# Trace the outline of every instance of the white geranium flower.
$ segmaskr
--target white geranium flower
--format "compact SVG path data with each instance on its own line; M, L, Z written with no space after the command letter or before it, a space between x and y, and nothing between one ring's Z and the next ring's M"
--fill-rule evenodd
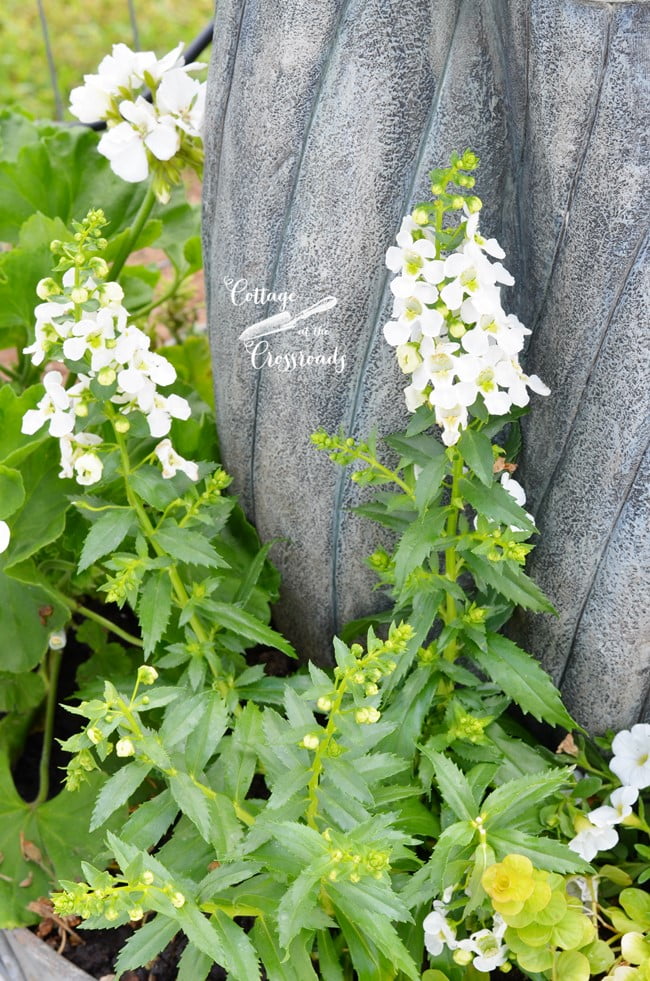
M73 88L70 93L69 112L83 123L87 124L106 119L111 107L116 90L111 82L107 79L97 74L86 74L84 78L84 85Z
M436 908L425 917L423 924L425 947L430 955L435 956L441 954L445 946L452 950L457 946L455 930L448 921L445 913L445 909L442 903L435 903Z
M175 476L179 469L186 474L190 480L196 481L199 477L198 465L194 462L186 460L175 451L169 439L164 439L156 446L154 451L162 465L162 476L165 478L171 478Z
M3 553L8 547L10 540L10 530L8 525L4 520L0 520L0 553Z
M639 791L636 786L620 787L610 795L610 806L606 805L601 806L592 811L587 815L590 822L597 827L610 827L622 821L632 813L633 806L638 798Z
M619 778L622 784L628 787L634 787L640 790L650 786L650 723L638 723L629 730L623 730L615 736L612 744L613 758L610 764L610 768Z
M70 399L62 384L62 374L57 371L49 371L42 380L46 390L44 397L37 404L36 409L27 410L23 417L21 430L24 434L31 435L37 432L45 423L49 424L49 434L55 437L60 437L71 433L74 428L74 414L70 411L71 407Z
M108 159L115 174L124 180L131 183L141 182L147 178L149 171L149 165L144 145L140 135L128 122L123 122L107 130L102 136L98 145L98 151Z
M178 150L180 145L180 138L171 117L157 114L153 107L143 98L139 96L136 102L125 101L120 103L120 111L122 115L134 128L145 145L158 160L165 161L171 159Z
M206 85L190 77L184 69L176 68L165 73L156 94L156 107L160 113L171 116L178 127L191 136L200 138L203 128L205 109Z
M618 832L610 824L600 828L593 825L582 829L568 844L568 847L583 858L586 862L591 862L600 851L608 851L618 843Z

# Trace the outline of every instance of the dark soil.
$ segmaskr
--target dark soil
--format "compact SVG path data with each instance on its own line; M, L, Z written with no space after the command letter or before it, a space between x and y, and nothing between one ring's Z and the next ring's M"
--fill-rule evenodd
M63 955L70 962L96 979L114 976L114 965L120 950L132 934L132 929L129 925L110 930L85 930L79 932L84 942L78 946L67 945ZM123 973L120 977L123 981L175 981L178 969L178 961L187 941L179 934L168 946L148 967ZM210 981L225 981L227 974L221 967L213 966L208 977Z

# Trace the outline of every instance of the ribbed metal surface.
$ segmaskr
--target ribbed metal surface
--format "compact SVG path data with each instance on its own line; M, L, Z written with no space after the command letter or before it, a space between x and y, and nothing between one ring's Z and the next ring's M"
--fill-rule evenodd
M559 620L536 616L522 627L528 645L562 681L578 718L596 728L627 723L642 714L650 682L647 515L641 464L648 436L648 348L644 244L647 225L644 131L648 115L648 5L589 5L575 0L442 0L404 5L377 0L284 0L271 6L259 0L225 0L219 3L210 80L205 197L206 266L220 433L225 461L263 538L282 538L274 553L285 580L277 619L307 655L325 659L332 631L375 603L363 558L376 546L377 529L348 513L359 493L329 461L310 448L308 434L319 425L362 435L375 426L382 434L403 427L402 380L380 331L391 306L383 257L404 212L427 193L427 172L456 148L473 147L482 158L479 192L485 203L483 227L501 238L517 281L508 302L535 331L526 363L553 387L553 396L537 402L526 429L523 475L545 536L530 567L562 611ZM333 366L257 370L237 337L246 326L280 311L279 303L234 305L225 280L296 294L295 311L333 293L340 302L321 322L330 332L317 338L279 335L268 344L281 357L299 349L346 358L343 372Z

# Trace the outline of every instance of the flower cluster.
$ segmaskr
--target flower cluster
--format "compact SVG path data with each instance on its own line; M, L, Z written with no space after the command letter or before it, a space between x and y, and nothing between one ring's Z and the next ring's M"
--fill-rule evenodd
M127 182L140 182L146 179L151 168L156 172L156 194L162 202L169 198L169 185L177 179L177 172L185 163L199 170L202 159L200 145L204 118L205 84L193 78L191 73L203 67L200 63L184 64L181 44L159 60L152 51L134 52L126 44L116 44L99 65L97 74L84 75L84 85L72 90L70 112L83 123L106 121L109 127L100 140L98 149L109 161L114 172ZM144 95L148 89L151 102Z
M25 412L21 432L32 435L47 425L49 434L59 440L61 455L61 477L74 477L80 485L96 484L102 477L102 437L84 428L87 424L97 424L110 417L117 433L123 434L130 429L129 414L137 411L145 417L151 437L167 437L173 419L188 419L191 412L188 401L176 394L164 395L158 390L175 382L176 370L167 359L150 350L150 337L129 321L129 314L122 304L123 292L118 283L101 281L108 271L105 261L96 255L88 256L88 245L104 222L103 212L90 212L85 221L76 225L78 238L73 243L53 243L53 249L63 255L62 264L68 264L60 285L52 279L41 280L37 288L38 296L45 301L35 308L36 327L34 343L23 350L36 366L52 360L62 361L77 380L66 389L61 371L49 370L43 378L45 393L35 408ZM193 480L198 480L198 466L176 454L169 439L163 439L152 452L162 464L163 477L173 477L179 468Z
M386 341L395 348L400 369L412 378L404 394L410 412L425 404L432 406L446 446L455 444L469 421L470 408L480 399L488 413L499 416L529 403L529 389L546 396L550 390L536 375L526 376L517 360L529 331L514 315L503 312L500 285L512 285L515 281L499 260L506 255L495 239L485 239L479 234L478 212L482 204L478 198L444 193L448 181L470 187L474 180L459 169L473 169L479 161L468 152L451 166L431 189L440 199L433 205L420 206L403 219L396 244L387 250L386 265L397 276L390 285L394 297L393 319L383 327ZM444 211L462 210L466 219L454 234L442 227ZM443 254L456 241L453 251Z
M612 849L619 840L616 825L625 822L630 816L640 790L650 787L650 724L640 723L633 726L631 730L622 730L614 738L612 744L613 756L609 767L623 785L612 792L609 804L598 807L585 816L578 818L577 834L569 843L569 847L588 861L592 861L598 852Z
M453 958L456 963L465 966L472 964L475 969L487 973L505 964L507 960L508 949L503 941L506 925L499 913L494 914L492 929L484 928L473 933L467 938L458 940L456 936L456 928L449 918L448 904L453 894L453 887L445 891L442 900L434 901L432 911L425 918L423 923L425 947L431 956L439 956L445 948L453 952Z
M104 917L110 924L124 916L134 923L143 920L145 909L168 910L168 906L179 910L186 904L186 896L171 882L159 882L155 874L149 869L144 869L139 876L129 879L125 877L111 875L88 866L94 885L94 889L83 883L62 882L63 891L52 894L52 901L55 911L61 915L77 914L85 918L96 916Z

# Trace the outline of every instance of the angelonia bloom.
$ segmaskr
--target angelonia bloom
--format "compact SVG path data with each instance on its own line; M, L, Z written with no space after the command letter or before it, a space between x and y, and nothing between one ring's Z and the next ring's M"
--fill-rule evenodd
M497 912L494 916L492 929L483 929L473 933L465 939L457 939L456 928L450 920L448 906L454 890L450 888L446 890L441 900L434 900L432 911L423 920L424 941L427 952L434 957L442 954L445 949L452 951L454 961L465 966L473 964L477 971L489 972L506 963L508 953L508 949L503 940L507 925Z
M622 730L615 736L612 745L613 756L609 767L623 785L611 793L609 802L580 817L576 835L569 843L569 847L587 861L591 862L600 851L606 851L614 847L618 841L617 825L623 823L632 813L640 791L650 786L650 724L638 723L629 730Z
M512 285L515 281L499 260L506 256L496 239L484 239L479 232L479 198L459 196L451 209L462 210L465 220L459 227L457 247L447 252L439 243L430 210L421 206L403 219L396 241L387 251L386 265L395 275L390 286L394 298L392 318L384 327L384 338L395 350L400 369L411 378L404 395L411 413L426 404L434 408L436 423L441 427L443 442L448 446L455 444L470 420L470 407L480 400L489 414L498 416L529 403L529 389L545 396L551 391L536 375L526 376L517 360L529 331L515 315L504 312L501 297L501 285ZM477 164L474 156L465 164L465 154L459 164L471 170Z
M187 400L175 394L166 395L161 391L176 381L176 370L168 360L150 349L151 339L130 321L129 313L122 304L123 292L120 284L100 279L108 270L103 258L93 255L82 265L76 264L65 272L60 285L52 279L42 280L37 287L37 294L46 300L35 308L36 327L34 343L24 349L35 365L56 361L65 363L71 382L67 388L60 370L48 370L43 379L45 393L35 408L26 411L22 421L22 432L31 435L48 426L48 434L59 440L61 459L60 478L74 478L82 487L99 483L103 474L102 453L115 446L105 447L101 436L87 427L111 420L116 433L124 434L132 427L129 418L135 412L144 417L151 437L160 441L150 455L161 463L163 477L172 478L179 469L195 482L199 477L198 465L177 455L168 437L173 419L187 420L192 412ZM103 212L91 212L83 223L77 223L81 236L104 223ZM53 243L64 249L75 248L67 243Z
M202 137L205 103L205 85L191 76L204 65L199 63L184 64L182 43L159 60L152 51L134 52L126 44L116 44L100 64L96 74L84 75L84 85L73 89L70 98L70 112L83 123L106 121L108 128L99 141L98 151L109 160L112 170L125 181L134 183L144 181L153 169L155 194L163 202L169 199L169 189L185 164L199 170L202 160Z

